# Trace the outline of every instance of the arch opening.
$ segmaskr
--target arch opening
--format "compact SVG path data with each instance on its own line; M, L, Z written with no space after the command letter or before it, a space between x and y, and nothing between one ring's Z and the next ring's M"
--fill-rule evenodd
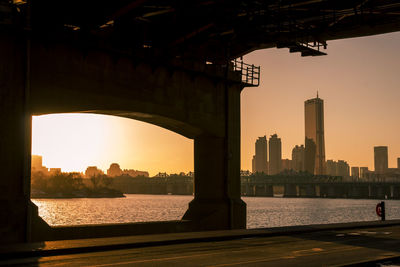
M61 225L65 226L89 224L104 224L161 221L180 220L187 209L189 203L193 198L193 140L151 124L124 118L122 112L117 116L90 114L58 114L33 116L32 147L31 198L39 208L39 215L51 226ZM119 192L126 196L121 198ZM124 114L124 117L134 117Z

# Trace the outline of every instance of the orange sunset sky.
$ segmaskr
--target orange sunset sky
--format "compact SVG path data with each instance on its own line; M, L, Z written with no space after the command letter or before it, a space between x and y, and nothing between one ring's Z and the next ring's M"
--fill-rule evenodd
M241 119L242 125L241 168L251 170L251 159L254 152L254 143L258 136L277 134L282 140L282 158L291 158L291 149L297 144L304 144L304 100L315 97L318 89L320 98L324 99L326 159L345 160L352 166L367 166L373 170L373 146L384 145L389 147L389 167L396 167L396 158L400 157L400 32L382 35L328 42L327 56L302 58L298 53L289 54L288 49L271 49L256 51L244 57L245 62L261 66L261 85L256 88L244 88L241 97ZM116 162L124 169L128 168L149 171L151 176L161 171L169 173L193 171L193 141L182 136L156 126L128 119L110 116L86 114L57 114L33 117L32 154L43 155L43 164L47 167L61 167L63 171L84 171L86 167L95 165L106 171L111 163Z

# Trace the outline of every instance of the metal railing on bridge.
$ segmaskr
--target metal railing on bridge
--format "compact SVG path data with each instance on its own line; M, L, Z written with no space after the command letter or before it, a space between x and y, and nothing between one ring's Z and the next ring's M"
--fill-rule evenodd
M260 78L260 66L257 66L244 63L242 59L236 59L232 61L233 65L233 70L236 71L240 71L242 79L242 82L246 84L247 87L255 87L259 86Z

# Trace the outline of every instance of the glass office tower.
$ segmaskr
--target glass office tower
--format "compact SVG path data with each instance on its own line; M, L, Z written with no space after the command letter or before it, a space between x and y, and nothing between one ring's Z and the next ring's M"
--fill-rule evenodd
M312 174L318 175L322 175L326 174L325 168L325 154L324 131L324 113L323 100L319 98L317 93L317 98L310 99L305 101L305 170Z

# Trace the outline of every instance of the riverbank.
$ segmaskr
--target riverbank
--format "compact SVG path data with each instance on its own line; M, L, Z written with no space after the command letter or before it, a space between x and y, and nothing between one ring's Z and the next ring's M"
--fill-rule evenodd
M45 192L36 190L32 190L31 194L31 198L36 199L58 199L81 198L122 198L126 196L120 191L115 189L105 188L100 188L98 189L89 189L77 191L69 192Z

